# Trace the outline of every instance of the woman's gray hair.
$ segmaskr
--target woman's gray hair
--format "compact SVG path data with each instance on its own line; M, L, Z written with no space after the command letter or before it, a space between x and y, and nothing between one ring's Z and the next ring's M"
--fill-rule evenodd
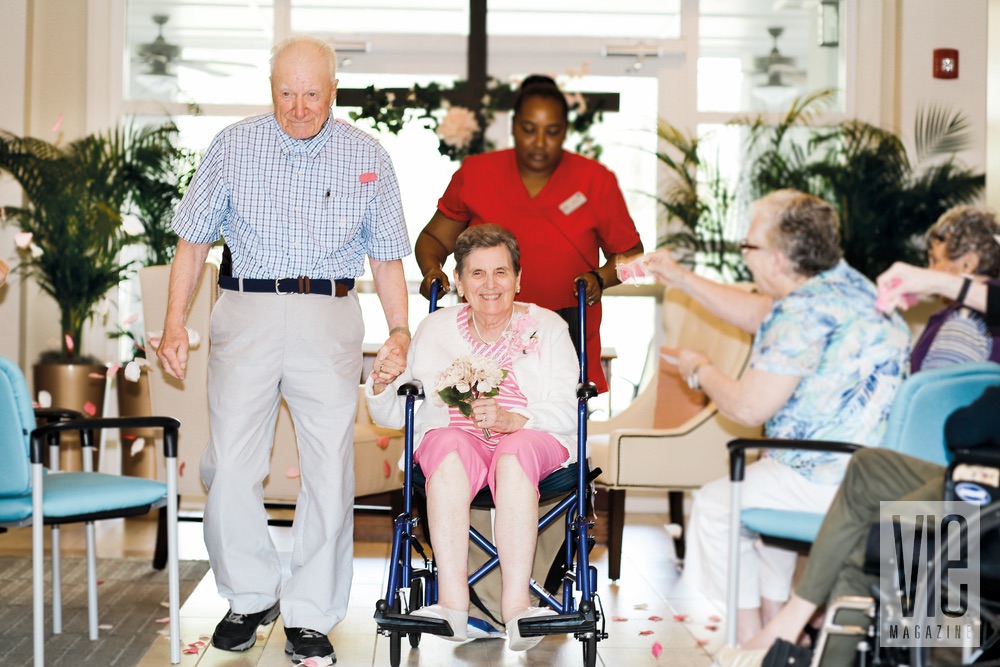
M326 60L329 68L331 82L336 80L337 58L334 47L326 41L313 36L305 35L298 35L284 39L273 47L271 52L270 67L270 73L273 74L275 64L279 57L290 47L302 44L306 44L315 47Z
M465 267L465 262L469 254L476 249L490 248L504 246L508 250L513 270L517 274L521 273L520 256L520 250L515 236L508 230L495 224L471 225L457 237L454 253L457 274L461 276Z
M840 246L839 221L836 211L829 203L815 196L791 189L785 189L772 192L754 206L766 207L773 215L772 223L766 233L772 247L782 252L789 260L794 271L801 276L811 277L834 267L844 257Z
M991 211L969 206L956 206L944 212L925 234L929 249L932 241L943 243L948 259L957 260L967 253L973 253L980 259L974 273L992 278L1000 277L1000 243L996 238L1000 233L1000 225Z

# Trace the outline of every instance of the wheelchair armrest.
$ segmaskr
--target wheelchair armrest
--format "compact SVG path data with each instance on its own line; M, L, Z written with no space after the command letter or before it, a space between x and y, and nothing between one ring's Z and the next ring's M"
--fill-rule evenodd
M800 440L791 439L743 438L731 440L727 445L730 453L730 481L742 482L744 478L746 450L771 449L802 450L839 453L852 453L863 446L857 444L832 441Z
M952 470L956 464L967 464L1000 467L1000 451L986 447L952 450L953 459L948 471Z
M423 390L422 383L416 380L400 385L397 390L397 395L402 396L414 396L418 398L423 398Z
M130 417L80 419L55 422L38 427L30 434L31 463L41 463L43 443L52 435L67 431L76 431L81 433L81 446L92 447L92 430L107 428L161 428L164 434L163 440L164 454L165 458L177 458L177 436L180 422L172 417L156 416L136 416Z

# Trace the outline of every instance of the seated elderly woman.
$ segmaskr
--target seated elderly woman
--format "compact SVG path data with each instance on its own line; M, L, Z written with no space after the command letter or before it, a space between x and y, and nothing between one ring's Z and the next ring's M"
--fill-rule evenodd
M738 380L724 375L703 354L688 350L679 353L679 369L692 385L700 385L724 415L744 425L764 425L768 437L844 441L874 446L880 443L894 396L906 373L910 333L898 314L884 315L875 309L876 291L872 283L842 260L836 212L824 201L800 192L782 189L753 204L751 225L741 247L760 294L753 294L700 277L678 265L665 249L647 256L647 266L661 282L691 294L717 316L755 334L750 367ZM774 450L747 468L743 488L744 505L825 513L835 493L847 462L842 455L815 452ZM723 478L706 484L694 496L683 576L713 600L725 599L729 513L729 479ZM796 553L762 544L751 536L741 536L738 634L742 640L752 637L789 597Z
M996 238L1000 233L1000 226L992 213L969 206L960 206L947 210L927 232L928 265L931 270L967 277L966 292L973 281L979 282L1000 277L1000 244ZM955 301L945 300L949 304L930 318L921 336L914 345L911 357L911 372L959 363L986 361L1000 362L1000 345L995 336L998 332L988 326L981 315L962 304L964 292Z
M396 385L413 380L421 381L428 396L414 414L415 459L427 478L428 520L438 572L438 603L413 613L448 620L457 642L466 639L470 599L467 582L468 536L471 498L488 485L496 503L495 531L502 581L501 606L511 650L525 650L536 645L541 638L519 636L518 620L555 613L550 609L530 607L528 586L535 550L539 480L558 468L570 465L576 458L576 388L579 366L565 321L552 312L534 305L515 302L521 279L520 252L513 234L495 224L471 227L459 235L454 252L456 263L454 277L463 305L440 309L427 317L416 330L406 361L390 357L368 380L366 390L370 414L379 425L398 428L404 424L403 399L396 395ZM480 381L479 396L461 405L456 399L457 393ZM466 380L462 365L484 369L476 379Z
M879 579L864 572L865 540L870 526L878 520L880 502L896 500L941 500L945 471L944 467L889 450L874 449L859 452L852 457L843 482L813 544L807 566L788 604L755 636L743 644L757 653L728 654L719 660L722 665L760 665L766 650L777 639L795 642L816 610L825 603L846 595L866 596ZM1000 361L1000 342L994 335L1000 313L995 307L984 316L987 301L983 298L966 303L972 288L1000 275L1000 245L994 237L1000 230L993 214L973 207L961 206L947 210L927 232L929 270L924 272L900 263L879 277L879 307L890 311L899 295L891 291L910 287L911 276L927 275L929 284L938 279L943 287L913 288L916 292L948 294L946 307L931 317L911 356L912 372L959 363ZM955 412L948 420L945 433L948 446L957 449L984 446L997 447L998 436L988 415L994 415L1000 400L1000 388L991 389L972 406ZM853 664L854 641L845 646L834 641L824 659L824 664ZM955 278L935 277L936 271ZM961 286L951 287L949 281L959 281ZM989 287L996 293L997 285L992 282Z

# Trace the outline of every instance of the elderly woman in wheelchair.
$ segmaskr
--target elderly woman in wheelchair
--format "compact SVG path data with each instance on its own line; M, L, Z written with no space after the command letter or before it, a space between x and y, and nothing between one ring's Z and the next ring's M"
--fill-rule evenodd
M378 424L398 428L404 424L404 400L394 389L410 380L422 383L427 396L414 415L414 458L426 477L428 519L438 573L438 602L412 613L449 622L453 641L465 640L470 602L467 578L471 498L488 485L496 504L495 533L503 583L501 605L511 650L525 650L537 644L541 637L521 637L517 621L556 613L550 609L531 607L528 588L535 550L539 479L576 461L578 363L565 321L549 310L515 301L521 277L519 248L513 234L495 225L472 226L458 237L455 250L455 284L465 303L432 312L416 330L407 360L390 357L374 369L365 389L371 415Z

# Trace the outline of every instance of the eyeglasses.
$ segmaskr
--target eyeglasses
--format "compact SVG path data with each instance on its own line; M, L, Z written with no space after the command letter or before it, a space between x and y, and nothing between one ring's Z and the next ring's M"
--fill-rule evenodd
M750 243L746 237L739 242L739 248L741 252L745 254L750 251L755 250L763 250L764 248L760 246Z

